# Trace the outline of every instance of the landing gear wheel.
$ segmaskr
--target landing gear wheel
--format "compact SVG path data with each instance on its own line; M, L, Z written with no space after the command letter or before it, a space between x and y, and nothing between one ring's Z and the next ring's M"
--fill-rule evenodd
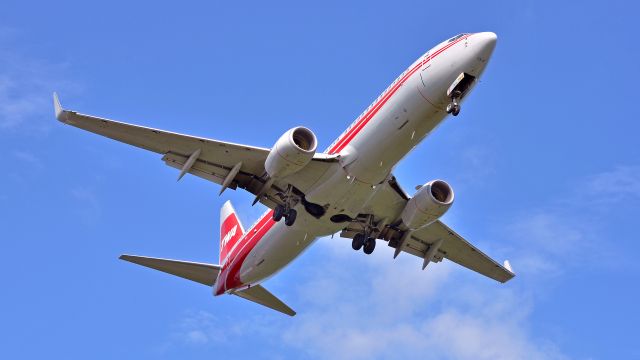
M356 234L355 234L352 241L352 248L357 251L358 251L363 247L364 243L364 238L365 240L364 234L360 233Z
M460 105L457 104L455 105L454 106L451 114L454 116L457 116L460 112Z
M460 105L452 102L453 103L449 103L446 108L446 112L452 114L453 116L457 116L460 112Z
M372 253L374 251L376 243L376 239L371 237L369 237L364 243L363 249L364 253L368 255Z
M297 211L294 209L289 209L289 210L285 215L285 225L290 226L292 226L295 222L297 215Z
M273 219L275 222L279 222L282 218L285 212L285 210L283 206L281 205L277 205L274 210L273 215Z

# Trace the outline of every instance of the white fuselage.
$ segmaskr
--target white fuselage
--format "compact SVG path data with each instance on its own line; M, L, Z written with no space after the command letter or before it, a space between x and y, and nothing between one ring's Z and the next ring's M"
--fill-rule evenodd
M335 165L335 170L326 172L305 194L307 201L331 205L325 215L318 219L307 213L301 205L296 206L298 217L294 225L290 227L281 222L274 222L271 218L272 210L265 213L248 231L238 246L240 250L226 260L214 293L219 294L258 283L273 275L294 259L317 238L335 233L343 228L344 224L334 223L329 220L332 215L343 214L354 216L362 212L376 192L376 186L387 180L396 164L406 155L446 117L445 107L450 101L446 91L461 73L469 74L477 79L483 71L495 46L496 34L490 33L467 34L439 44L419 58L393 82L367 110L327 149L328 154L340 154L340 163Z

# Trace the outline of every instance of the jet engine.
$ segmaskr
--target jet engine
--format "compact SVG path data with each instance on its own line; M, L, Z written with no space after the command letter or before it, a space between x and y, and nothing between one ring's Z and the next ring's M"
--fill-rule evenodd
M308 164L314 156L317 145L317 139L312 131L304 127L297 127L289 130L282 135L275 144L268 155L265 164L265 169L269 176L274 179L285 177L300 170Z
M423 185L407 203L401 214L401 219L406 226L411 229L417 229L431 224L445 214L453 202L454 198L454 193L449 184L442 180L434 180Z

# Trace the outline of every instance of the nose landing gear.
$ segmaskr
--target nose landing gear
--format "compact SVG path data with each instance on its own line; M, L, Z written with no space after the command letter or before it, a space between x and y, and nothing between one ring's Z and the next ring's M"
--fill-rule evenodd
M446 106L446 112L455 116L459 115L460 109L460 101L463 96L469 91L476 81L476 77L469 74L463 72L456 78L447 91L447 95L452 101Z
M462 95L462 91L456 90L451 93L451 101L447 106L446 108L446 112L453 115L453 116L457 116L459 114L460 110L460 106L459 101Z

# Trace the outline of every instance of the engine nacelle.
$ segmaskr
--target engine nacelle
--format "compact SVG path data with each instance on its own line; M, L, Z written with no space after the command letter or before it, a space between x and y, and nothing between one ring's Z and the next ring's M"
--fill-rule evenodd
M305 167L311 160L315 153L317 145L317 139L312 131L304 127L297 127L291 129L283 134L274 145L267 157L265 164L265 169L269 176L275 179L284 177L294 173Z
M432 223L445 214L453 202L454 198L454 193L449 184L442 180L433 180L422 186L408 202L402 212L401 217L404 224L411 229L417 229L423 227Z

